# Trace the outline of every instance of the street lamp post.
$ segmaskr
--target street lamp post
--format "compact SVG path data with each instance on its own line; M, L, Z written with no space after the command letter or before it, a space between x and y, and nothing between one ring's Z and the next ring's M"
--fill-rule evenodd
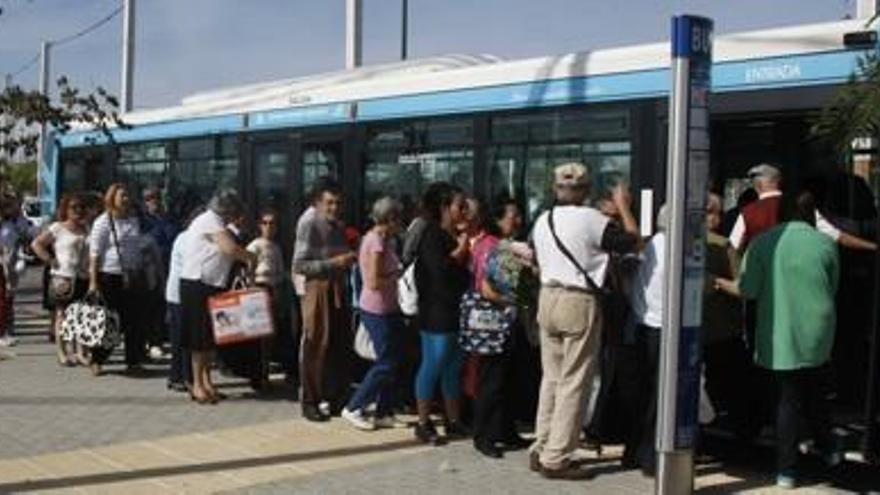
M362 62L362 0L346 0L346 69L353 69L361 66Z
M401 60L406 60L408 56L408 0L402 0L401 29Z
M135 0L125 0L124 4L123 21L122 77L121 82L121 111L126 112L132 111L133 106L133 83L135 51Z
M47 41L43 41L41 45L40 60L39 83L39 90L44 96L49 97L50 61L50 56L51 42ZM47 133L46 124L41 122L38 136L37 153L37 195L40 196L42 185L40 178L40 171L43 166L45 142Z

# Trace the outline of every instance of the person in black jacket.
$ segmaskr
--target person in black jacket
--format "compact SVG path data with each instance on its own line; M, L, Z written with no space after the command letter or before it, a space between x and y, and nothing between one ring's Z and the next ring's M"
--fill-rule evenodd
M429 186L423 197L424 212L427 223L416 250L415 275L417 289L420 296L418 322L420 328L422 359L416 378L415 391L419 421L415 428L415 435L419 440L436 445L442 442L429 417L431 405L437 383L440 382L445 402L446 416L445 434L448 438L465 436L460 421L461 369L464 356L457 342L459 327L459 308L462 296L469 286L469 275L467 265L469 250L467 234L458 232L457 227L466 220L467 203L461 189L447 183L434 183Z

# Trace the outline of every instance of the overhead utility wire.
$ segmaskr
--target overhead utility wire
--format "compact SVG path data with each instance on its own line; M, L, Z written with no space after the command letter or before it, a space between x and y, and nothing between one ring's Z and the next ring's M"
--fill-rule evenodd
M107 23L123 11L123 7L120 5L112 12L103 18L87 27L76 33L60 39L50 41L49 43L56 46L62 45L83 37ZM27 70L36 65L40 58L39 52L27 62L14 72L9 75L16 77Z
M49 42L53 45L58 46L73 41L90 33L108 22L123 11L123 6L118 6L115 10L100 20L80 31L72 35L56 40Z
M16 77L27 70L34 66L38 62L40 58L40 54L38 53L16 71L10 74L11 77Z

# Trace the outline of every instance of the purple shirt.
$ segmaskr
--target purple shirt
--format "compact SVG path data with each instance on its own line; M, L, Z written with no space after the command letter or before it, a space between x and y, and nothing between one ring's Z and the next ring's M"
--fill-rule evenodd
M372 230L362 238L359 253L359 265L364 282L359 299L359 305L361 309L367 312L380 315L391 314L399 312L397 287L397 282L385 284L378 290L371 289L367 282L367 263L369 255L382 255L379 270L380 274L385 275L395 272L399 267L398 257L388 242Z

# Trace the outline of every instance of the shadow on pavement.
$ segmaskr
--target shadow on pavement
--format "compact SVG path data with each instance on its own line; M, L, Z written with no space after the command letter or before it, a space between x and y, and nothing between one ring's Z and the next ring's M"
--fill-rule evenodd
M392 442L374 445L318 451L294 453L263 457L256 457L223 461L145 469L40 480L0 484L0 493L7 493L29 491L38 491L139 480L152 478L216 472L257 467L263 467L300 461L307 461L398 450L421 446L422 444L414 440Z

